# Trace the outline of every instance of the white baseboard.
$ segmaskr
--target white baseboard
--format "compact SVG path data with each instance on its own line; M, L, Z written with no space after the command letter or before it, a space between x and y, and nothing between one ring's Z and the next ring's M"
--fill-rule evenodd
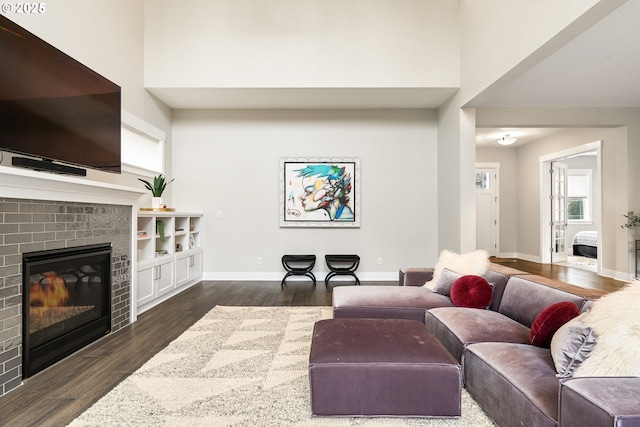
M284 276L286 272L203 272L203 280L234 281L276 281L280 282ZM384 281L397 282L399 278L398 270L393 272L356 272L356 275L361 282L370 281ZM339 275L331 279L331 281L353 281L353 278L347 275L343 276ZM297 280L301 281L310 280L307 276L289 276L286 281L292 281ZM313 272L318 281L323 281L329 272Z
M602 276L611 278L624 282L630 282L634 280L634 275L629 273L621 272L613 270L605 269L604 268L601 274Z
M541 259L540 256L536 256L527 254L518 253L513 257L527 261L539 263L541 263Z
M533 262L540 263L540 258L541 257L532 255L519 253L517 252L502 252L497 255L497 257L502 258L515 258L527 261Z
M497 258L518 258L518 254L516 253L511 253L501 252L496 255Z

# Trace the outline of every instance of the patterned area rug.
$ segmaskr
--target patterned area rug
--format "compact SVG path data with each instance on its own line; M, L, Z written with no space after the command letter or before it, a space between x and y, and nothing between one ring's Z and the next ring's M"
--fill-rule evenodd
M333 418L311 417L308 376L308 361L313 324L318 320L332 317L331 307L229 307L217 306L179 337L70 424L71 427L90 426L253 426L326 426L330 427L355 426L494 426L491 421L467 393L463 391L463 417L458 419L398 418Z

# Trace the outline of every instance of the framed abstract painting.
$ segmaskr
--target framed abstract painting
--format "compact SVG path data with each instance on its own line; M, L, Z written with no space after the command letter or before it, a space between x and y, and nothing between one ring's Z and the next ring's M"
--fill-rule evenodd
M281 158L280 163L280 227L360 227L360 161L356 158Z

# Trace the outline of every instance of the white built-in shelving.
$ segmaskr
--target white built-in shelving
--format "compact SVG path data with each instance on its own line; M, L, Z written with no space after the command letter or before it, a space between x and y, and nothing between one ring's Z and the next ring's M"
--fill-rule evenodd
M201 234L203 215L198 213L182 213L159 211L141 211L137 217L137 274L136 289L138 314L139 314L189 287L202 279L202 239Z

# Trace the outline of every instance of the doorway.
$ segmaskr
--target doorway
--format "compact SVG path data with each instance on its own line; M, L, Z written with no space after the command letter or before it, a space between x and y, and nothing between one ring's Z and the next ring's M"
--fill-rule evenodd
M567 230L569 225L567 212L568 208L568 165L553 159L550 163L550 191L551 213L550 230L551 245L550 249L551 259L551 263L566 262L568 255Z
M570 266L600 273L602 266L601 221L602 215L601 176L601 140L540 157L541 176L540 225L541 252L540 257L542 263L552 263ZM587 257L582 253L585 237L590 240Z
M476 166L476 248L486 250L490 256L497 256L499 249L498 247L499 241L498 235L499 231L498 223L499 209L499 163L478 163Z

